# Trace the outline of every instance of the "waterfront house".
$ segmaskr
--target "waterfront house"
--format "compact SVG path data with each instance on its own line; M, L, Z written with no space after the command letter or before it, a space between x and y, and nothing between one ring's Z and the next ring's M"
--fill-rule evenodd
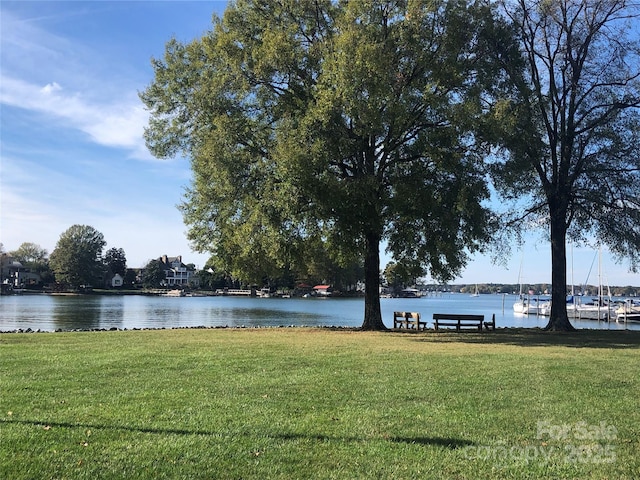
M0 264L0 277L3 288L22 288L30 286L32 287L40 284L41 278L39 274L33 272L28 268L24 267L21 262L6 254L3 254Z
M196 279L195 274L195 267L185 265L182 261L182 256L170 257L164 255L158 259L165 273L165 279L166 285L170 287L177 286L186 286L193 283Z
M111 287L116 288L122 287L124 282L123 278L120 274L116 273L111 279Z
M329 285L317 285L312 288L317 296L330 296L333 292L333 288Z

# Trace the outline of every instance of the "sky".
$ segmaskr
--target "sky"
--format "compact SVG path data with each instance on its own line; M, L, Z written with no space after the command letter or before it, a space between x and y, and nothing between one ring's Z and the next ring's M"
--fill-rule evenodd
M224 1L2 1L0 5L0 240L5 251L15 250L24 242L33 242L52 253L61 234L74 224L90 225L103 234L108 248L124 248L129 267L141 267L154 257L182 255L184 262L203 267L209 255L192 251L186 236L186 227L177 208L191 179L189 161L182 158L167 160L155 159L144 146L143 133L149 117L137 95L153 81L151 57L163 57L165 43L174 36L183 43L200 37L211 28L212 13L221 15L226 5ZM549 243L539 237L530 237L522 251L515 248L507 265L493 265L487 256L477 255L454 283L543 283L551 280ZM574 249L573 266L575 283L598 283L598 263L593 248ZM604 250L601 277L610 285L640 285L640 275L629 273L625 263L618 266ZM383 265L390 259L383 253Z

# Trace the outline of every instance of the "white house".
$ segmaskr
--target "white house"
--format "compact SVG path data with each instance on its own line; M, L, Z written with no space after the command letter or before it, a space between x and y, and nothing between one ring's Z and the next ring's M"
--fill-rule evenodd
M182 256L172 257L168 257L167 255L163 255L159 260L165 273L165 281L167 286L185 286L195 279L194 278L195 270L188 267L182 263Z
M112 277L111 282L111 286L114 287L122 287L123 285L123 277L119 274L117 273Z
M2 283L13 288L22 288L26 286L40 284L41 278L39 274L31 272L28 268L26 268L18 261L12 258L7 255L3 255L0 271L1 283Z

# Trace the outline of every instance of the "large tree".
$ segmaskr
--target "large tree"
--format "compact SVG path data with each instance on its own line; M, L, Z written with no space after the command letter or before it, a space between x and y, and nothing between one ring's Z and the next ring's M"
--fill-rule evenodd
M396 293L406 287L415 285L418 279L423 276L424 272L420 268L416 269L413 267L408 267L401 263L397 263L392 261L387 264L383 273L384 279L388 286L392 288Z
M119 274L124 278L126 274L127 269L126 262L126 255L123 248L113 248L108 249L104 256L104 263L109 272L113 274Z
M149 261L143 270L142 279L143 286L149 288L155 288L160 287L164 285L166 280L166 273L163 267L163 263L159 259L154 259Z
M103 269L102 252L106 244L103 235L91 226L83 225L74 225L62 233L50 258L50 265L55 275L56 281L74 287L95 285L102 280Z
M46 284L53 281L53 274L50 268L48 254L47 250L37 244L29 242L24 242L19 246L17 250L10 252L9 255L20 262L25 267L31 270L31 272L36 273L40 276L41 283Z
M48 252L39 245L31 242L23 242L16 251L9 252L10 256L17 260L25 266L31 268L32 265L37 265L46 263L48 256Z
M566 308L566 240L583 241L591 237L609 246L619 258L627 257L634 270L640 258L640 46L636 27L639 20L637 3L617 0L514 0L505 0L504 6L518 33L523 63L504 56L504 67L516 87L517 95L511 104L500 103L495 113L509 129L506 144L511 154L496 169L499 190L505 195L521 200L521 208L508 219L515 225L542 225L548 228L551 246L552 278L552 310L547 330L572 330Z
M168 157L183 154L191 159L194 179L182 207L192 243L201 251L210 251L225 262L229 272L260 272L267 277L293 263L302 262L319 243L347 264L357 257L364 260L366 293L363 329L384 329L379 302L379 249L384 239L396 259L406 264L426 265L432 276L448 281L459 273L471 253L480 249L490 234L491 216L481 203L489 197L483 177L482 149L473 134L475 121L481 116L494 77L488 39L501 32L488 2L444 1L330 1L288 2L239 0L230 4L222 18L215 18L212 32L188 45L172 40L167 44L164 59L154 59L155 80L140 96L152 113L145 141L155 156Z

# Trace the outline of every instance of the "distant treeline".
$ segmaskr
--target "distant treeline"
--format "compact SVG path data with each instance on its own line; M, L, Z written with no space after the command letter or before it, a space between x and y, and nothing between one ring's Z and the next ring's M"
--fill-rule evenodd
M419 287L420 289L434 292L441 291L473 294L477 288L480 294L520 294L520 285L516 284L492 284L456 284L450 285L426 284ZM633 297L640 296L640 287L634 286L603 286L603 295L610 295L616 297ZM522 293L528 293L532 292L536 295L550 295L551 291L551 283L540 283L528 285L522 287ZM576 295L597 296L600 288L596 285L574 285L573 292ZM572 289L570 285L567 286L567 296L572 293Z

